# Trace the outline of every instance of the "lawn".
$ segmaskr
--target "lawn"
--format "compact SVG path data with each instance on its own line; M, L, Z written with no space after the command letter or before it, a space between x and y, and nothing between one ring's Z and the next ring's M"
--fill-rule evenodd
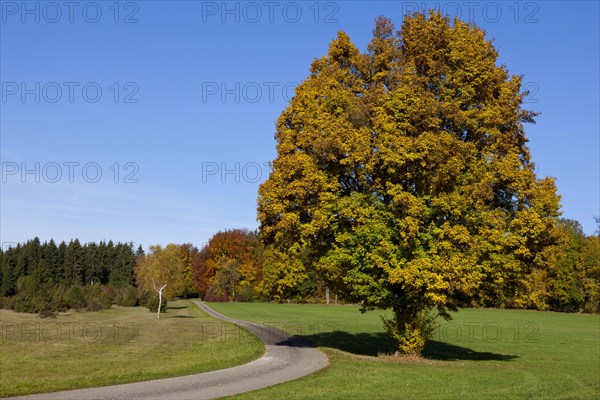
M598 399L600 395L600 317L596 315L568 314L511 310L479 309L464 309L454 314L452 322L440 321L434 337L426 349L424 359L400 360L386 355L395 349L384 333L378 311L361 314L356 306L338 306L248 303L211 303L213 308L227 316L266 323L306 338L326 352L330 358L330 367L302 379L236 397L240 399L284 398L289 399L366 399L376 398L385 399L400 398L411 399L434 398L441 399L524 398L557 399L561 398Z
M245 335L243 341L238 338L245 333L233 325L215 320L208 316L189 300L169 302L169 310L161 315L160 321L144 307L127 308L117 307L97 312L71 312L60 314L56 319L41 319L36 315L0 310L0 397L148 380L190 374L229 367L245 363L260 356L264 350L262 343L256 337Z

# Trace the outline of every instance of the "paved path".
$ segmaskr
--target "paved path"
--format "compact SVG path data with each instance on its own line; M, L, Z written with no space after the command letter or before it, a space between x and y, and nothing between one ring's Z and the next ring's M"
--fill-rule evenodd
M293 380L309 374L327 366L328 360L326 355L299 338L289 336L283 332L274 328L230 318L218 313L202 302L196 301L197 305L212 317L228 321L245 328L255 334L265 342L266 353L260 358L247 364L231 368L181 377L101 387L41 394L19 397L13 399L28 399L45 400L49 399L72 400L112 399L171 399L175 400L196 399L212 399L246 392Z

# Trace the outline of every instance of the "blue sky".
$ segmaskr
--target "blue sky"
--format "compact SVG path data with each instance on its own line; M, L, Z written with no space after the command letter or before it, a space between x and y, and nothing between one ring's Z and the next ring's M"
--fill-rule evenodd
M365 50L377 15L387 15L399 26L405 12L441 6L443 12L476 22L494 40L501 60L513 74L524 74L524 81L533 92L526 107L542 112L537 124L527 126L527 135L538 175L556 177L565 217L579 220L588 235L595 231L593 216L599 214L599 2L410 2L390 1L288 2L124 1L28 2L0 1L0 5L1 157L2 163L0 241L5 245L38 236L43 240L99 240L132 241L143 245L191 242L201 247L216 231L239 227L256 228L256 199L258 186L269 174L267 163L275 157L274 123L293 93L293 87L307 76L312 59L322 56L339 29L347 32L360 50Z

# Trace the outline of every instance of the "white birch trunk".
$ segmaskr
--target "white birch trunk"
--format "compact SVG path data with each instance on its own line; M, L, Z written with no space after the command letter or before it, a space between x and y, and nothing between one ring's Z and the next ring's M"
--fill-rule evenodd
M165 284L158 290L155 289L158 293L159 297L159 303L157 313L157 319L160 319L160 314L162 303L162 296L163 292L167 285L168 284Z

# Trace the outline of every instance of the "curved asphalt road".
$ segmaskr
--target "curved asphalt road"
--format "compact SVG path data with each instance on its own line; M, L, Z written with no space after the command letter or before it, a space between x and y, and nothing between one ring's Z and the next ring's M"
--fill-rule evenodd
M328 360L326 355L299 338L289 336L283 332L274 328L229 318L213 310L204 303L196 301L197 305L210 316L230 322L247 329L264 341L266 350L261 358L243 365L226 369L180 377L109 386L32 395L14 398L44 400L50 399L71 400L114 399L212 399L246 392L293 380L309 374L327 366Z

